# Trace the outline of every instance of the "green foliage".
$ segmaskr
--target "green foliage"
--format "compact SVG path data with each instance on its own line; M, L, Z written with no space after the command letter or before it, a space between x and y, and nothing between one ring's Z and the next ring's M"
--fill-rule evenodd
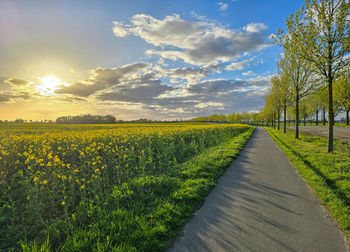
M52 251L51 248L49 241L49 237L47 237L46 241L44 243L43 242L39 248L35 240L32 245L28 245L28 243L20 242L21 248L23 252L48 252Z
M272 129L266 129L286 154L291 162L293 163L317 195L327 207L330 211L333 217L337 220L339 224L347 233L350 238L350 152L350 144L339 141L335 141L334 148L334 153L327 153L327 146L326 148L327 139L322 137L301 134L300 140L294 139L290 131L284 134Z
M213 114L209 116L206 116L194 118L190 121L197 122L216 122L235 123L253 123L257 122L257 117L258 113L253 113L255 112L250 113L246 112L234 112L232 113L227 115L219 114L221 115L215 114Z
M350 102L350 69L343 71L340 77L339 77L335 83L335 97L338 102L345 111L346 113L346 124L349 125L349 120Z
M304 5L286 20L287 34L279 29L277 41L284 49L287 64L292 66L296 63L301 63L317 76L317 79L327 85L328 91L328 117L329 125L328 152L333 152L333 126L334 118L333 83L339 76L344 67L349 64L350 42L350 24L349 20L350 12L350 2L347 0L306 0ZM298 134L298 128L296 128L296 138ZM293 58L299 59L295 62ZM298 106L296 103L296 109L298 110ZM296 117L299 116L297 111ZM295 75L299 78L299 74ZM293 71L290 72L292 76Z

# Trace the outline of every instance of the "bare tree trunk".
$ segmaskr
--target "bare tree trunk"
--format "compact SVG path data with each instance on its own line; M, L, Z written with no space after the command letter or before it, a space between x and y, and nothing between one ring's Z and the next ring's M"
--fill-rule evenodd
M298 139L299 139L299 96L297 91L296 98L296 117L295 124L296 128L295 133L295 138Z
M318 126L318 118L319 110L317 108L316 113L316 126Z
M326 118L325 114L326 110L324 108L323 110L323 123L324 127L326 123Z
M303 121L305 127L306 125L306 115L304 113L304 123Z
M285 100L284 107L284 133L286 133L286 113L287 105L286 107L286 102Z
M280 130L280 108L278 111L278 130Z
M349 113L350 109L347 109L346 112L346 125L349 125Z
M333 109L333 94L332 85L333 77L331 76L329 76L328 81L328 153L332 153L333 151L333 126L334 122ZM329 73L331 72L329 68Z

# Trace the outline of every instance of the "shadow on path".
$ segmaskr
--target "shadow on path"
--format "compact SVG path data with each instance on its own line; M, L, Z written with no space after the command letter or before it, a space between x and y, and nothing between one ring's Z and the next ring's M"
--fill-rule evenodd
M289 162L264 129L258 128L238 158L233 162L212 192L208 196L203 206L186 226L184 230L184 235L180 237L173 248L173 251L346 251L342 236L334 223L325 216L317 200L297 173L295 168Z

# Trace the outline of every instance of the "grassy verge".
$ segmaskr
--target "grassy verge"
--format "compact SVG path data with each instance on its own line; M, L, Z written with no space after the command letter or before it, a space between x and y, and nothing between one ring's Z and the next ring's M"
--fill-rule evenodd
M347 234L350 239L350 163L349 144L339 141L335 141L333 154L327 153L327 138L302 134L301 133L300 140L294 139L294 131L287 131L287 134L267 127L267 130L276 142L285 153L289 159L296 167L307 182L313 189L316 194L330 211L331 215L337 220L340 226Z
M323 123L324 122L319 122L318 125L314 122L308 122L304 125L304 123L302 122L300 122L299 126L320 126L328 127L328 123L327 122L324 126ZM350 125L346 125L345 123L335 123L334 127L350 127ZM290 124L288 123L287 122L287 126L295 126L295 123L294 122ZM283 128L283 121L281 124Z
M62 224L67 232L58 250L63 251L162 251L170 246L178 231L184 224L203 203L205 198L215 185L216 182L252 135L254 128L250 127L243 132L237 135L231 140L210 148L181 164L176 164L159 176L138 176L123 184L114 186L106 199L92 201L84 201L77 207L69 220L62 222L57 222L57 226ZM22 243L22 250L27 251L43 248L42 251L49 251L49 241L45 241L40 244ZM59 240L60 233L55 234L55 230L62 230L62 227L56 226L47 231L50 241L53 234L58 237L54 239Z

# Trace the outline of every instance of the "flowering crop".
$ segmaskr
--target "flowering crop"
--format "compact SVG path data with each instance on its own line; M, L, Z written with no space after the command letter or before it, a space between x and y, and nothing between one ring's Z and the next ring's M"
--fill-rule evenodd
M211 146L215 146L236 136L247 130L248 126L236 125L183 124L132 124L110 125L70 125L0 124L0 225L1 249L13 248L18 245L18 241L26 239L33 240L41 237L43 241L48 234L53 241L63 239L57 232L67 220L76 220L76 212L82 207L102 205L111 197L121 204L129 204L129 196L135 192L128 190L128 184L136 179L145 179L151 177L161 177L172 172L172 167L186 161ZM86 217L93 218L87 210Z

